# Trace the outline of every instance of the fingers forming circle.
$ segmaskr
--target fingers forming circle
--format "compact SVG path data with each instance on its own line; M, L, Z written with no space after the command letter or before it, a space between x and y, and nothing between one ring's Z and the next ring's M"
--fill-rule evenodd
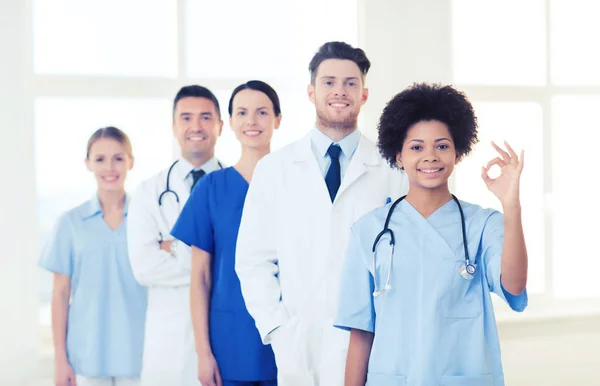
M492 166L497 165L501 168L504 168L502 167L506 166L506 162L502 159L499 157L497 157L488 162L488 163L486 166L486 171L489 171Z

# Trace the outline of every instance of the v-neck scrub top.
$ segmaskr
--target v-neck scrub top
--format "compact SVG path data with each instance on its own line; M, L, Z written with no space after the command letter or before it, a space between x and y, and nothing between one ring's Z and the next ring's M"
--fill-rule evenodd
M63 214L56 225L52 236L42 253L39 263L41 268L71 277L71 300L68 311L66 343L67 356L75 374L87 377L138 377L141 371L145 319L147 302L147 290L137 283L133 275L128 256L126 232L127 205L129 200L126 196L123 222L113 231L105 221L98 197L94 198Z

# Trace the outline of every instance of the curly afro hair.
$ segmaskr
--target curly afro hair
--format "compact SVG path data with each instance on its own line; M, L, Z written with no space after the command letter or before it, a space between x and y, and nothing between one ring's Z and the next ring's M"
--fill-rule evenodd
M436 120L447 125L455 145L457 156L461 158L469 154L473 146L478 142L477 133L477 119L474 113L473 108L466 95L450 86L444 86L437 84L416 83L392 98L383 111L378 126L379 137L377 144L381 155L393 167L398 167L396 159L397 153L401 152L408 130L415 124L422 121Z

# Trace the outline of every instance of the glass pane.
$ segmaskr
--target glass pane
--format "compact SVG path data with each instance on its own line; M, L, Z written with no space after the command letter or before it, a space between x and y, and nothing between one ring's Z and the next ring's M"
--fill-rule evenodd
M545 85L546 79L545 0L507 0L502 2L485 0L452 0L453 63L454 79L456 83L494 85Z
M304 83L308 85L308 65L314 54L321 45L329 41L343 41L355 47L358 47L358 0L296 0L294 18L296 38L294 45L296 52L294 66L291 70L299 75Z
M544 292L544 271L545 267L544 248L544 230L543 151L542 145L543 135L542 110L539 104L525 102L485 102L473 104L479 120L479 141L474 152L458 165L455 174L456 195L461 199L478 204L483 207L490 207L501 210L501 205L497 198L488 190L481 178L481 168L498 155L490 144L491 140L502 146L505 139L518 154L524 148L526 162L521 179L521 200L524 231L528 249L529 269L528 292L533 293ZM500 171L491 169L490 177L496 177Z
M309 100L305 90L296 90L284 87L282 81L281 84L273 83L271 85L277 92L280 99L280 103L282 111L282 121L280 127L273 135L271 150L274 151L284 146L306 134L314 126L314 107ZM219 101L222 113L222 117L224 122L222 136L217 140L216 151L217 157L225 164L231 166L237 162L241 154L241 150L240 145L231 128L229 122L228 105L231 92L222 90L214 93Z
M83 163L85 156L88 137L98 128L108 126L115 126L127 133L131 140L136 164L127 177L127 188L131 193L138 184L164 168L172 158L171 146L165 147L165 143L171 144L172 139L171 120L171 101L163 99L143 98L136 99L50 98L38 98L35 103L35 113L36 169L38 197L43 200L51 199L53 205L59 202L69 202L66 206L60 205L62 210L77 204L77 200L86 200L95 190L95 180Z
M291 1L268 0L248 1L244 0L222 1L198 0L187 0L186 5L186 33L188 74L193 77L204 78L227 77L255 78L279 76L287 72L293 60L294 46L294 30L290 22L293 18L293 5Z
M356 45L357 37L357 0L327 0L323 1L311 0L302 1L258 0L254 1L236 0L224 2L204 0L187 0L186 5L186 30L188 75L197 78L216 78L220 77L250 79L286 77L299 77L304 83L308 83L308 64L313 54L321 44L329 40L343 40Z
M600 2L593 0L551 0L550 4L551 18L550 26L551 32L551 70L552 82L559 85L600 85L600 50L592 48L597 44L597 38L600 34L600 25L597 21L600 10Z
M37 196L39 212L39 245L44 246L60 214L90 198L94 194L96 187L94 178L86 168L84 162L88 138L98 128L111 125L122 129L131 139L135 161L134 167L128 175L126 185L128 192L133 193L138 184L165 168L172 160L171 100L143 98L142 99L38 98L35 102L35 140ZM47 325L52 276L45 271L41 271L41 322Z
M555 295L564 298L600 297L600 282L597 275L600 270L600 257L597 246L600 212L600 208L597 204L597 184L594 174L597 157L597 145L600 141L600 134L597 123L597 113L600 109L600 96L560 96L553 99L552 109L553 129L552 133L553 149L553 220L553 242Z
M177 2L170 0L159 0L155 1L133 0L126 1L114 0L97 1L87 0L33 0L34 57L34 73L107 75L114 76L147 77L152 76L173 78L177 76Z
M316 114L314 105L309 99L307 93L306 86L302 85L295 88L285 89L280 96L281 99L282 117L281 127L273 138L273 150L278 149L306 135L315 126ZM308 84L308 79L305 84Z
M216 157L226 166L232 166L239 160L241 153L240 145L233 132L229 124L228 104L231 92L217 89L214 93L219 101L222 118L224 123L223 127L222 134L218 139L215 149Z

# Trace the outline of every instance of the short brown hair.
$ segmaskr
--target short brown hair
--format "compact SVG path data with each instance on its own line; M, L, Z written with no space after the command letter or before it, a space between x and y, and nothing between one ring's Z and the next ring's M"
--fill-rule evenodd
M315 54L309 64L309 71L311 75L311 84L315 85L315 80L319 66L324 61L330 59L334 59L349 60L354 62L358 66L363 78L366 76L370 68L371 64L364 51L359 48L355 48L345 42L333 41L323 44Z

